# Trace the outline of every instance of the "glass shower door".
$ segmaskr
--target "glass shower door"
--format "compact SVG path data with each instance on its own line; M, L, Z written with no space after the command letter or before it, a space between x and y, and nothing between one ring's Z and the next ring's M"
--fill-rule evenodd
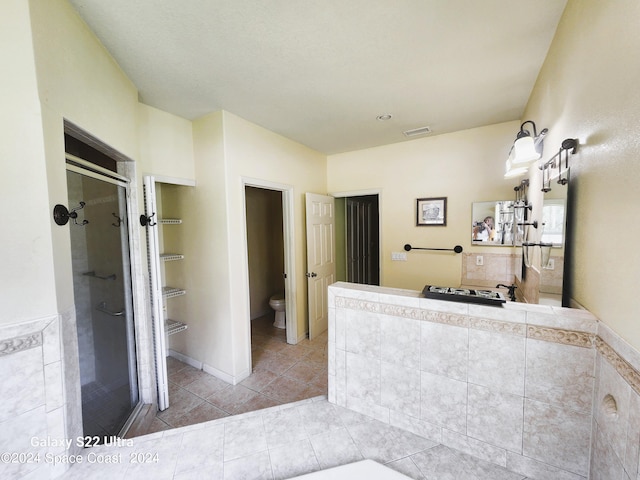
M115 437L120 434L139 401L135 347L128 231L126 209L127 184L120 180L103 176L68 164L67 175L69 210L76 209L77 217L68 223L70 230L82 397L82 409L84 436Z

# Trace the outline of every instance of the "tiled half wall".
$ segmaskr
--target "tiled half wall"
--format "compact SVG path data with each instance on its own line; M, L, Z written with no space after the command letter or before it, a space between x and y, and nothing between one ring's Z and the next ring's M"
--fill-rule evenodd
M587 311L508 302L504 307L482 306L420 298L420 292L338 283L329 288L329 401L359 412L536 479L605 479L638 480L640 433L640 356Z

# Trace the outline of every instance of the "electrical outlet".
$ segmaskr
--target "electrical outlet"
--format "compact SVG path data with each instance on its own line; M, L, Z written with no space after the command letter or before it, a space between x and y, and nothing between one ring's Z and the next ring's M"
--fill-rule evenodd
M547 264L544 268L548 270L554 270L555 268L555 260L550 258Z
M393 261L407 261L407 256L405 252L392 252L391 259Z
M476 265L478 266L482 266L484 265L484 261L483 256L479 255L477 256L476 257Z

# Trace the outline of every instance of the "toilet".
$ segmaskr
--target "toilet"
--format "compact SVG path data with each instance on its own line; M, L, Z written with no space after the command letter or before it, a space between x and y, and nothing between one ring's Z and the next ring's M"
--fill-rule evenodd
M285 311L286 303L284 293L274 294L271 298L270 296L269 304L272 309L276 312L275 316L274 327L283 329L286 328L285 321Z

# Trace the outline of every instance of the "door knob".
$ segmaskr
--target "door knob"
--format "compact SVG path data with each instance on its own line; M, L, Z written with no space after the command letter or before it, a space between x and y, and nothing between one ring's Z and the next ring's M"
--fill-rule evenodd
M317 274L315 272L311 272L306 274L307 278L312 278L317 277Z

